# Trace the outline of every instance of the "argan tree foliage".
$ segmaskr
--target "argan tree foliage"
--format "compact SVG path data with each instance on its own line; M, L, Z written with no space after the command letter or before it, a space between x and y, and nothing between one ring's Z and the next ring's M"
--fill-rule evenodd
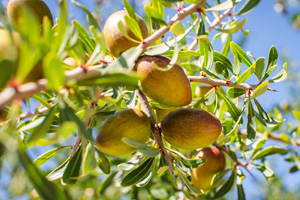
M278 108L267 113L257 98L275 91L273 86L287 78L287 64L277 65L278 53L273 45L266 58L242 48L232 39L238 33L247 35L249 31L245 29L247 14L259 4L260 0L217 0L151 0L151 4L144 7L145 13L144 20L150 35L144 39L140 27L141 21L128 1L122 0L127 13L111 34L118 32L126 40L137 45L121 52L120 57L113 58L107 48L107 41L94 14L77 1L72 2L86 13L89 26L85 27L76 20L70 21L66 0L61 0L58 5L59 16L52 27L52 19L45 17L41 19L30 6L20 7L16 12L20 12L18 23L12 23L7 16L6 8L1 7L2 33L8 36L0 38L0 170L10 174L12 179L9 187L11 196L25 194L31 198L54 199L117 199L123 196L134 199L216 199L235 191L237 199L246 199L243 178L252 176L252 170L259 170L268 182L276 176L265 159L275 154L284 155L285 161L291 163L290 173L300 170L300 160L296 150L300 143L298 139L298 125L286 125ZM265 145L270 140L282 141L281 147ZM35 72L37 65L42 67L42 75ZM198 168L199 172L192 182L192 174ZM293 111L294 115L300 120L300 111ZM166 16L166 9L175 16ZM32 82L26 80L29 75L33 76ZM205 184L205 190L197 185ZM202 154L210 149L213 153ZM119 42L123 49L126 43ZM214 45L222 44L221 48Z

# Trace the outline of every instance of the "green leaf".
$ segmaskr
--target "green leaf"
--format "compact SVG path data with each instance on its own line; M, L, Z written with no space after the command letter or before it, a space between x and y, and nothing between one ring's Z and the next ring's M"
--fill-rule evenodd
M67 159L59 166L53 170L47 175L47 179L50 181L53 181L61 178L62 177L66 167L69 160L69 158Z
M254 140L256 135L256 120L255 113L251 102L249 99L248 104L248 108L247 125L247 138L251 140Z
M170 30L173 34L178 35L183 34L185 32L185 28L184 24L180 21L177 21L175 22L171 25Z
M73 0L72 3L73 3L80 8L85 12L86 12L86 13L88 17L88 21L90 25L91 26L95 27L95 28L97 32L101 32L101 29L99 23L98 25L98 21L89 10L90 9L88 9L78 2L77 2Z
M127 0L123 0L123 3L130 17L134 19L136 21L137 21L134 9L132 7L128 2Z
M76 123L78 127L80 132L82 133L81 136L85 139L89 140L90 142L94 142L94 140L92 136L92 134L87 131L85 126L81 120L76 116L75 111L70 108L65 102L61 102L60 107L60 119L62 122L67 121L75 122Z
M263 158L267 156L277 154L284 155L288 153L288 149L287 151L286 149L274 146L273 146L266 148L258 152L254 155L253 154L252 160L255 160Z
M122 22L123 21L119 21L118 23L118 27L120 31L123 35L124 36L129 40L138 44L139 43L141 42L137 40L132 38L132 37L129 36L126 30L126 28Z
M113 74L108 74L97 77L86 79L79 81L78 80L78 85L81 86L107 86L111 87L126 86L137 89L139 88L138 85L138 81L139 81L141 77L136 75L136 74L131 73L127 74L123 73L111 73Z
M215 194L213 197L215 199L219 198L223 196L232 188L235 183L236 179L236 172L235 168L232 172L230 177L229 178L221 187Z
M28 137L27 144L29 146L33 145L35 141L44 136L49 130L51 126L54 119L55 115L57 112L58 105L54 105L49 111L49 112L46 116L42 123L37 127L34 130L30 136Z
M63 192L53 183L47 180L39 169L34 165L33 164L27 154L24 146L21 141L19 141L18 148L18 153L19 159L25 170L32 184L37 192L40 196L42 198L46 200L50 200L57 199L65 200L67 199Z
M144 52L145 55L155 56L156 55L160 55L166 53L174 46L175 42L174 38L173 40L169 41L168 42L153 46L147 48ZM184 38L185 38L188 33L192 30L194 26L198 21L198 19L194 21L193 25L192 25L187 29L186 29L185 33L180 35L176 37L177 42L179 42Z
M148 146L148 145L141 142L127 137L123 137L122 140L123 142L132 147L137 148L138 148L139 151L145 155L149 157L153 157L157 156L160 152L159 149L151 147L152 146Z
M246 66L250 67L252 64L251 60L249 58L246 54L242 49L240 46L233 42L230 42L230 47L232 52L239 60L240 61L244 63L245 65L246 63Z
M277 124L281 122L277 121L268 115L268 113L264 110L256 99L254 99L254 101L258 110L259 114L259 115L265 123L272 124Z
M233 8L234 4L232 0L228 0L224 2L213 7L212 7L204 10L207 11L220 11L229 9Z
M250 78L250 77L253 73L255 69L255 65L253 65L246 70L246 71L241 74L235 82L234 84L238 84L243 83Z
M199 43L199 51L201 57L202 55L204 59L203 66L204 68L209 69L211 68L213 61L213 50L212 45L211 45L209 40L208 35L202 35L198 37Z
M132 48L131 48L122 53L120 57L119 58L114 60L107 68L103 70L103 76L104 74L117 73L123 72L127 73L131 72L135 64L135 62L139 56L140 56L143 51L144 50L140 47L134 47Z
M98 193L101 194L103 194L107 188L111 185L112 181L116 175L117 175L118 171L115 171L113 172L107 177L103 183L101 183L98 189Z
M248 0L243 6L238 13L235 14L238 15L244 15L251 11L256 5L257 7L257 4L261 1L259 0Z
M222 92L218 92L219 95L224 101L227 106L229 112L232 118L236 121L238 121L238 119L242 113L240 111L232 101L225 96Z
M108 174L110 174L111 170L111 167L109 161L105 155L97 148L96 147L96 151L98 155L99 161L98 160L97 164L99 167L103 172L103 173Z
M271 83L275 83L280 82L286 79L288 74L287 73L287 63L284 63L283 68L278 74L268 81Z
M84 175L89 173L93 170L95 169L96 165L95 153L95 149L93 145L90 143L86 146L85 151L85 152L83 156L82 167L82 171Z
M213 62L222 62L230 72L234 74L233 70L233 66L230 60L222 54L216 51L214 51L213 54Z
M65 184L72 184L76 183L76 182L79 177L80 170L82 162L82 146L83 145L79 146L72 158L70 160L63 174L62 178L62 182Z
M44 70L45 76L48 82L47 84L47 88L50 90L52 90L57 91L63 87L65 83L64 64L59 58L58 59L54 53L49 53L44 59Z
M269 181L275 178L275 174L274 173L268 166L264 165L256 165L252 164L252 166L253 166L257 169L262 172L265 177L267 181Z
M87 53L92 54L92 51L93 53L96 45L95 41L90 37L90 36L86 30L78 21L74 20L72 22L75 27L77 28L79 36L83 42L83 43L85 46L87 50Z
M197 168L204 164L206 161L206 159L202 158L204 159L188 159L189 162L192 168Z
M246 18L241 21L242 22L237 23L237 20L236 20L231 23L230 27L225 29L222 29L214 28L219 31L219 32L232 34L237 32L241 30L244 26L246 22L247 18Z
M161 13L155 8L151 6L147 5L144 8L146 15L154 22L159 25L168 26L166 22L165 22Z
M267 78L273 73L277 66L276 64L277 62L278 57L278 53L275 47L273 46L272 46L269 51L268 60L268 62L267 66L266 71L262 80L263 81Z
M1 60L0 63L1 68L0 79L0 90L1 92L4 87L5 87L15 71L15 64L13 64L13 62L6 60Z
M181 178L189 189L191 191L196 194L203 194L203 191L196 188L192 185L188 179L185 174L184 174L179 170L178 169L178 173Z
M258 80L261 80L265 65L265 58L261 57L262 58L258 58L255 62L254 64L255 68L255 75L257 76Z
M225 65L221 62L217 61L215 67L215 71L219 74L221 74L224 78L228 80L229 78L229 73Z
M143 40L142 32L141 32L138 22L133 18L126 15L125 16L125 21L128 27L137 38L141 41Z
M245 193L241 182L239 183L237 183L237 190L238 196L238 200L246 200Z
M49 151L43 154L37 158L33 161L33 164L38 167L40 166L56 155L63 150L67 148L69 148L72 146L62 146L52 149Z
M299 171L298 167L295 165L289 169L289 173L293 173Z
M252 94L251 97L251 99L254 99L258 97L267 91L268 86L269 82L270 81L266 81L264 82L258 86Z
M229 98L236 98L240 96L245 94L247 91L243 89L238 88L234 88L232 87L227 90L227 94Z
M141 165L135 169L130 172L122 179L121 184L123 187L132 185L137 183L142 180L145 175L147 174L151 167L154 160L154 158L149 158Z

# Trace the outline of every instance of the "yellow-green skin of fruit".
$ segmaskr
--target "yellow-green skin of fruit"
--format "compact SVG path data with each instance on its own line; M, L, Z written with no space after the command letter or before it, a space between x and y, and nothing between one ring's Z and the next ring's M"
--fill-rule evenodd
M164 109L156 107L153 109L155 109L156 117L156 122L159 123L163 120L166 115L175 110L179 109L179 107L173 107Z
M213 88L210 86L197 86L196 92L195 96L198 97L202 98L203 97Z
M163 105L174 107L180 106L184 106L190 104L192 100L192 95L191 86L189 81L186 75L181 67L177 63L170 69L166 71L158 70L153 66L152 62L154 62L157 67L163 68L167 66L171 61L168 57L162 56L143 56L138 62L135 67L138 74L143 76L140 82L140 86L142 91L151 99Z
M113 115L106 120L105 120L100 129L97 138L97 145L101 151L107 154L114 156L121 156L132 153L137 149L131 147L122 141L122 137L127 137L144 143L149 140L151 131L150 124L149 120L145 113L137 109L127 109L118 112Z
M214 187L211 183L214 175L215 174L224 170L226 166L226 160L224 155L220 150L215 147L211 147L209 148L205 148L200 151L196 156L195 159L206 159L206 162L198 168L194 168L192 174L191 179L193 184L195 188L201 189L205 191L213 188Z
M8 2L7 9L7 13L8 17L14 28L16 31L18 28L18 24L20 20L22 17L22 11L23 7L29 8L35 15L36 16L39 23L40 24L44 23L43 22L43 17L48 17L50 21L52 26L53 26L53 18L52 14L50 10L44 1L40 0L11 0Z
M128 15L128 12L125 10L121 10L116 12L111 15L110 16L105 23L103 31L105 40L106 40L106 44L109 51L114 57L119 57L121 53L129 49L129 48L137 46L140 43L138 43L131 41L124 36L121 32L118 27L118 23L121 21L125 27L126 33L132 38L139 41L139 40L131 31L126 24L125 19L124 20L125 15ZM136 17L140 28L142 33L143 38L149 37L149 33L146 25L142 18L136 14Z
M192 150L205 147L213 143L219 136L222 130L222 126L219 120L215 116L208 112L203 110L191 108L183 108L178 110L170 112L161 122L161 129L165 140L173 146L179 148L188 150Z
M18 33L14 32L12 34L12 40L9 33L9 32L5 30L1 31L0 32L0 60L10 60L11 62L11 67L13 67L14 68L12 76L13 74L14 76L16 72L18 67L19 55L19 51L20 47L22 44L21 37ZM34 82L42 78L43 78L43 69L42 62L41 60L37 62L37 63L32 70L22 82L23 83Z

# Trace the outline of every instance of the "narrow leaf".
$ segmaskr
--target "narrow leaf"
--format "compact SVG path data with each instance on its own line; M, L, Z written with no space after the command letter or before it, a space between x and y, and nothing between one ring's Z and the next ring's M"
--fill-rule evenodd
M269 147L258 152L252 157L252 160L255 160L263 158L267 156L277 154L284 155L289 152L286 149L274 146L270 146L272 147Z
M236 180L236 170L233 170L231 176L229 178L221 187L215 194L213 197L215 199L219 198L225 195L233 186Z
M258 97L267 91L269 81L266 81L264 82L257 87L253 93L251 97L251 99L254 99Z
M213 7L206 9L204 10L207 11L220 11L224 10L231 9L234 5L232 0L228 0L224 2Z
M123 3L130 17L131 17L136 21L137 21L134 9L132 7L128 2L127 0L123 0Z
M62 177L62 182L66 184L74 184L77 180L79 177L80 170L82 162L82 146L79 146L72 158L70 160L66 168Z
M218 92L219 95L224 101L227 106L229 112L232 118L236 121L237 121L241 114L240 110L236 107L234 103L229 99L221 92Z
M260 1L261 0L248 0L243 6L240 10L236 15L244 15L251 11L254 7L255 9L255 5L256 7Z
M67 148L69 148L72 146L62 146L52 149L49 151L43 154L37 158L33 161L33 164L38 167L43 164L56 155L63 150Z
M234 84L238 84L243 83L250 78L250 77L253 73L255 69L255 65L253 65L246 70L246 71L241 74L235 82Z
M137 168L128 173L122 180L121 183L121 185L125 187L125 186L129 186L135 184L141 180L148 172L151 167L154 160L154 158L149 158L141 165Z
M128 27L137 38L141 41L143 40L142 32L141 32L138 22L131 17L130 17L126 15L125 16L125 21Z
M247 125L247 138L251 140L254 140L256 135L256 120L255 113L251 102L249 99L248 104L248 108Z
M240 46L233 42L231 42L230 45L231 50L234 55L242 62L245 64L246 64L246 66L250 67L252 64L251 60L249 58L246 54L242 49Z
M243 89L238 88L234 88L232 87L227 90L227 94L229 98L236 98L240 96L245 94L247 91Z
M287 63L284 63L283 68L280 72L271 79L268 81L271 83L275 83L280 82L286 79L288 74L287 73Z
M96 147L96 151L98 155L99 161L98 160L97 164L99 167L103 172L103 173L108 174L110 174L111 170L111 167L109 161L105 155L97 148Z

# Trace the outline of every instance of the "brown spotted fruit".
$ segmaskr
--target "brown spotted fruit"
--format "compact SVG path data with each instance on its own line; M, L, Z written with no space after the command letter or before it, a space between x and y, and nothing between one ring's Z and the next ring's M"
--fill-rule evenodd
M53 26L53 17L51 12L49 8L43 0L11 0L8 2L7 9L7 13L8 17L14 28L14 29L18 30L18 26L22 23L23 13L23 9L27 8L34 15L38 21L39 24L42 25L44 17L48 18L52 26Z
M97 145L101 151L107 154L114 156L120 156L124 155L129 154L135 151L136 149L128 145L122 141L122 137L127 137L144 143L149 140L151 131L149 119L145 113L137 109L125 109L114 114L104 121L99 131L97 138Z
M173 146L179 148L188 150L192 150L205 147L213 143L220 135L222 130L222 126L219 120L212 114L204 110L192 108L183 108L178 110L170 112L161 122L161 129L165 140Z
M191 86L189 81L186 75L183 70L178 64L174 64L170 70L164 70L165 67L167 67L171 60L167 57L163 56L143 56L137 63L135 67L138 74L143 76L140 82L140 86L142 91L151 99L163 105L173 107L180 106L184 106L190 104L192 99L192 95ZM162 68L162 70L156 68Z
M202 165L197 168L194 168L192 174L191 179L193 184L195 188L201 189L205 191L213 188L215 186L213 185L212 184L212 179L215 174L224 170L226 166L226 160L224 155L218 148L214 147L208 147L210 148L205 148L200 151L196 156L195 159L206 159L206 162Z
M106 44L109 51L114 57L119 57L121 53L129 49L129 48L137 46L140 43L132 41L126 38L119 29L118 24L120 22L122 22L125 28L125 32L126 32L128 36L135 40L139 40L129 28L126 23L124 17L129 15L127 11L125 10L121 10L116 12L109 16L109 17L105 23L103 31L105 40L106 40ZM136 14L135 15L142 34L142 37L145 38L149 36L149 33L146 25L142 18Z

